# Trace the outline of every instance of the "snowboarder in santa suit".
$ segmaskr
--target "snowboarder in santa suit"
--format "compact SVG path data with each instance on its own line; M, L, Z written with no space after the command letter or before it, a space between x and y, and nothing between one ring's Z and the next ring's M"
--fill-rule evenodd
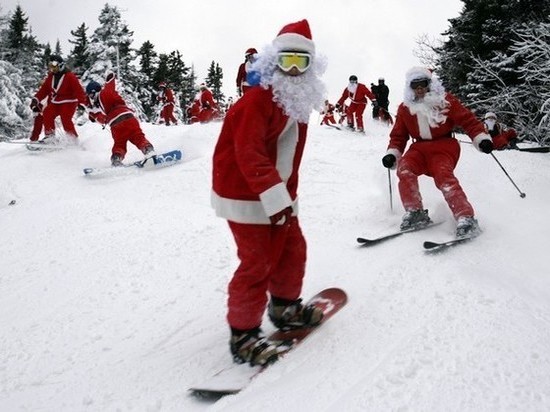
M276 327L315 325L322 320L322 311L312 306L303 305L300 298L306 262L306 242L298 222L298 173L306 139L308 120L313 109L320 110L323 106L325 87L318 77L324 70L324 62L317 57L307 19L285 25L273 41L260 55L252 67L260 75L260 85L249 90L227 112L213 156L213 180L212 203L217 215L227 220L235 241L240 262L228 286L228 305L227 320L231 330L230 349L234 359L238 363L265 364L275 361L278 357L276 345L265 337L260 329L263 315L267 305L269 317Z
M252 86L248 83L247 79L247 75L250 71L250 67L256 58L258 51L254 48L248 48L245 53L245 61L240 64L236 80L237 92L239 97L243 95Z
M77 107L80 105L84 107L87 100L85 92L76 75L65 67L65 63L62 57L57 55L52 55L48 65L49 73L39 89L36 93L31 102L30 107L34 112L39 111L42 100L48 99L42 113L45 139L55 136L55 120L59 115L64 130L70 138L76 139L78 136L72 119Z
M470 110L463 106L461 102L451 94L446 92L437 77L428 69L421 67L413 67L406 74L404 101L399 105L395 123L390 133L390 140L386 154L381 161L386 168L393 168L397 165L398 186L402 203L406 212L401 223L401 230L425 226L431 222L428 211L424 209L417 176L424 175L432 177L436 186L442 193L457 223L456 234L458 238L480 233L478 223L474 216L474 211L454 173L460 154L460 144L453 136L453 129L459 125L472 140L475 147L486 154L493 150L493 144L483 125ZM414 141L405 153L409 138Z
M160 82L159 85L159 94L157 95L157 99L162 105L160 116L163 119L166 126L169 126L171 121L175 125L177 125L177 120L173 114L175 104L175 100L173 92L167 85L166 82Z
M336 108L338 109L343 106L346 100L350 99L351 101L346 112L347 128L351 130L355 130L354 121L357 126L357 131L362 133L364 132L363 115L368 101L367 98L371 100L374 106L376 103L376 96L369 90L367 86L361 83L358 83L358 77L352 74L349 78L349 84L344 90L341 97L336 104Z
M127 152L127 142L134 144L145 156L144 161L155 156L154 147L146 138L134 113L118 93L115 88L115 77L114 73L109 73L106 77L106 81L103 87L98 83L94 81L90 81L85 89L88 96L88 105L89 119L93 122L97 122L104 125L109 124L114 144L112 148L111 163L114 167L122 166L122 162Z

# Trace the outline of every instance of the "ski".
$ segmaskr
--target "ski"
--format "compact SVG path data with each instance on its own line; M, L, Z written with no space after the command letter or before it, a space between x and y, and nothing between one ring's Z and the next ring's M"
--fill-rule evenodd
M372 239L362 237L358 237L357 240L361 247L367 247L375 245L383 242L400 236L407 233L415 232L430 228L439 225L444 222L434 222L436 223L431 223L425 226L403 230L385 235Z
M426 241L422 244L427 253L428 252L438 252L446 250L450 247L465 243L471 240L478 236L468 236L466 237L458 238L443 242L438 242Z
M96 168L84 168L83 173L87 176L103 176L123 174L129 170L127 169L141 169L145 170L156 169L173 165L179 162L182 158L182 152L179 150L174 150L166 153L156 155L151 158L149 158L129 164L125 164L118 167Z
M550 146L540 146L538 147L530 147L522 148L518 147L514 150L517 150L523 152L542 153L549 153L550 151Z
M63 145L56 144L43 142L44 141L37 141L33 142L25 143L25 147L30 151L58 151L67 148L67 146Z
M200 398L213 399L218 399L224 396L238 393L242 390L256 377L269 367L267 366L251 366L247 364L237 364L233 363L219 371L203 382L190 388L189 391L194 395ZM324 313L322 323L314 327L308 327L286 330L277 330L268 336L269 340L282 343L280 353L281 356L294 348L312 333L321 329L323 325L347 303L347 294L342 289L336 288L328 288L318 293L309 300L306 304L313 304L322 309ZM280 358L278 362L282 361Z
M342 129L341 127L333 124L324 124L324 125L337 130L341 131Z

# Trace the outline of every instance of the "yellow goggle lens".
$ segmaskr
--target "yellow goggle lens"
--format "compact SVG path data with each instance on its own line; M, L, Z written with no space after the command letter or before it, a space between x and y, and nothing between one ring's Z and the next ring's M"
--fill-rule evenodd
M284 71L290 71L294 66L301 72L303 72L309 68L311 60L310 54L304 53L285 52L283 53L279 53L278 58L278 66Z

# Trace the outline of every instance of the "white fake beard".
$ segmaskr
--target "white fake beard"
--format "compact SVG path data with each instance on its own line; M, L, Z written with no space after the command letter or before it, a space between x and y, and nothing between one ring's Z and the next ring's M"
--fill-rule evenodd
M283 109L285 114L301 123L308 123L311 113L314 109L318 111L322 110L326 96L325 87L321 80L317 77L314 71L311 69L298 76L292 76L285 74L279 70L275 71L271 80L271 84L274 96L273 99Z
M484 121L488 129L489 130L493 130L495 126L496 122L497 121L490 119L488 119Z
M436 127L445 122L447 118L446 114L448 103L445 98L445 94L436 93L431 91L425 94L423 99L410 102L406 104L411 114L424 116L428 120L430 127Z
M356 91L358 86L358 83L349 83L347 88L348 90L351 94L355 94Z

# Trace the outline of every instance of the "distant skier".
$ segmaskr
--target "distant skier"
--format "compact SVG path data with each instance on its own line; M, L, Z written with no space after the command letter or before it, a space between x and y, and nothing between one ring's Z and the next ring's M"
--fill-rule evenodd
M94 81L90 81L86 87L86 92L88 96L89 117L92 122L96 121L104 125L109 124L114 144L112 148L111 163L114 167L123 166L122 162L127 152L127 142L133 143L145 156L145 159L152 158L155 154L153 145L147 140L133 111L116 91L115 86L115 77L114 73L109 73L106 77L106 81L104 87Z
M457 222L456 235L460 237L477 234L479 230L478 223L474 216L474 211L456 177L454 171L460 156L460 145L453 135L453 129L459 125L473 141L476 148L485 153L490 153L493 149L493 144L482 123L456 97L446 92L437 77L432 75L431 71L422 67L413 67L406 74L406 83L403 102L399 106L394 126L390 133L390 140L386 154L381 161L385 168L394 168L397 164L397 175L399 179L399 193L406 212L401 223L401 230L424 226L431 222L428 211L424 209L417 176L424 175L432 177L437 188L441 191ZM414 141L405 153L405 149L410 138Z
M263 365L278 359L277 343L267 340L260 329L269 293L270 297L268 313L271 320L277 327L317 325L322 319L322 311L314 306L303 306L300 298L306 262L306 242L299 225L297 203L298 173L306 138L308 120L313 109L321 110L325 89L318 77L324 66L318 62L307 19L285 26L252 67L260 74L261 84L247 91L233 106L226 115L213 156L213 183L212 204L218 216L227 219L237 246L237 253L241 262L229 284L227 320L231 329L230 349L236 362Z
M161 109L160 116L163 119L166 126L169 126L171 121L175 125L177 125L177 120L173 115L175 104L175 100L174 95L172 89L167 86L166 82L160 82L158 88L159 86L159 92L157 96L157 100L161 103L162 107Z
M321 125L335 125L336 121L334 117L335 106L328 101L330 100L325 100L324 109L319 113L323 115L323 118L321 122Z
M198 99L200 106L200 111L198 117L199 122L203 123L207 123L214 119L218 111L217 104L214 99L212 92L208 88L204 82L199 87L200 90L198 95Z
M245 61L239 65L238 73L236 79L237 90L238 96L242 96L246 91L250 89L251 85L247 82L247 75L249 72L252 64L256 58L258 51L254 48L248 48L245 53Z
M516 130L508 127L504 124L498 121L497 115L493 112L487 112L484 117L483 123L484 123L487 133L491 136L495 150L513 149L517 149L518 136Z
M49 72L47 76L31 101L30 108L35 112L40 110L41 101L47 98L47 102L42 112L45 137L46 140L55 136L55 120L59 115L63 128L69 137L76 140L78 136L72 119L77 107L86 105L86 94L76 75L65 67L65 63L62 57L57 55L52 55L48 66Z
M349 78L349 84L344 90L336 105L336 109L342 107L348 98L351 101L346 112L347 128L351 130L355 130L359 132L364 133L363 113L364 112L369 98L373 104L376 104L376 97L365 84L358 82L358 77L352 74ZM355 124L357 128L355 129Z

